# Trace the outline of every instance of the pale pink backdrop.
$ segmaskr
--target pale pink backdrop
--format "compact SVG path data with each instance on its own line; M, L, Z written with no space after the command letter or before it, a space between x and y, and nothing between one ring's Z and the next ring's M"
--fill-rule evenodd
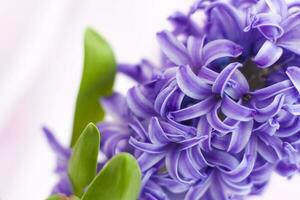
M45 124L55 131L58 137L64 144L68 145L71 129L73 110L81 73L82 61L82 39L84 28L88 26L92 26L106 37L113 47L119 61L135 62L144 57L157 58L155 32L167 26L166 17L176 9L186 10L193 0L62 0L0 0L0 120L0 200L38 200L45 199L56 179L52 172L55 165L54 158L42 134L40 127ZM298 200L300 195L300 175L289 181L275 175L265 196L251 199L270 200ZM130 86L123 77L118 77L116 89L123 92Z

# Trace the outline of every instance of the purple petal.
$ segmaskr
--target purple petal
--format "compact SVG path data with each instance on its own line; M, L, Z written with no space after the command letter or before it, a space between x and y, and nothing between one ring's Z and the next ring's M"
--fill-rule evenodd
M143 195L145 195L145 199L150 200L155 200L160 199L167 200L168 197L167 196L161 187L155 182L151 180L150 179L147 183L145 188L144 189ZM141 199L143 199L142 197Z
M201 101L200 102L188 107L172 112L169 113L169 114L171 118L172 119L176 121L183 121L196 118L202 116L206 114L212 109L216 102L215 97L213 96Z
M260 183L264 182L269 179L270 176L272 172L273 165L270 163L266 162L260 166L254 167L254 168L251 174L251 180L255 183Z
M271 118L264 123L257 127L258 128L253 129L253 133L267 134L271 136L273 136L279 128L280 126L279 122L273 118Z
M236 70L240 67L242 67L242 64L235 62L236 63L232 63L225 67L227 68L223 69L215 81L212 88L213 93L218 94L219 94L223 97L226 86L228 86L228 83L235 71Z
M198 76L199 77L210 84L213 84L217 77L218 77L218 73L212 70L205 66L203 66L200 70Z
M166 56L174 63L178 65L184 65L191 64L190 61L190 59L187 50L183 44L179 42L175 36L171 33L167 31L162 31L164 32L157 33L157 38L160 45L161 49Z
M293 135L299 132L300 130L300 118L298 117L290 126L286 127L280 127L280 128L275 134L275 136L282 137L288 137Z
M252 109L242 105L241 104L236 102L226 95L224 95L222 102L221 109L224 114L229 118L241 121L248 121L252 119L254 114L255 110Z
M257 142L255 137L254 136L247 147L249 148L246 150L251 151L247 154L245 153L242 160L238 166L234 169L230 171L225 171L223 170L227 178L233 182L238 182L242 181L248 177L252 171L253 170L256 159L256 154Z
M237 57L242 54L243 48L239 45L229 40L223 39L219 39L210 42L205 45L203 49L203 65L207 65L215 60L219 58L228 57Z
M124 119L128 118L129 114L129 110L125 97L119 93L114 93L110 96L101 98L101 104L106 112L113 115L115 118L120 119Z
M191 157L190 159L189 155L187 151L182 151L182 153L179 162L179 170L183 177L185 177L191 179L195 181L206 178L206 174L203 174L195 163L193 163Z
M285 96L280 94L280 95L275 96L274 100L267 106L263 108L256 108L256 112L254 117L255 121L259 122L263 122L271 118L277 114L278 114L282 107L284 103L285 97Z
M297 90L300 95L300 69L299 67L291 66L293 67L288 67L286 71L286 73L291 81L292 81L293 84Z
M217 167L222 167L228 170L232 170L236 168L239 164L239 161L234 156L229 153L222 151L217 150L213 150L209 152L204 152L204 155L207 161L211 164Z
M276 165L276 169L277 173L281 175L282 176L286 177L290 177L297 173L298 173L299 169L299 168L296 164L284 162L285 161L281 161Z
M129 90L127 93L127 102L128 106L133 113L142 118L146 118L155 115L153 105L142 93L139 87L134 87L130 89Z
M249 31L250 29L257 28L264 37L269 40L273 42L276 42L278 38L279 38L283 35L284 31L282 27L280 25L281 20L281 16L278 15L273 13L260 13L250 17L250 24L243 30L245 31Z
M232 135L231 137L230 144L227 150L228 152L237 153L238 153L244 149L249 141L250 138L252 133L253 124L253 120L246 122L241 122L237 127L237 128L232 131Z
M129 144L130 144L137 149L138 149L144 152L152 154L157 154L164 153L166 150L167 149L165 145L160 145L148 143L141 142L132 137L131 136L129 140Z
M196 164L200 167L203 168L208 166L213 167L213 165L212 165L206 161L206 160L204 156L200 147L200 145L199 145L188 149L187 151L189 152L190 156L191 159L194 160L195 164Z
M213 131L211 126L209 124L205 116L203 117L201 117L198 123L197 128L197 135L202 136L207 136L207 140L205 141L203 141L202 146L201 146L204 150L209 151L211 150L211 146L212 132Z
M181 141L178 144L178 149L176 149L180 151L188 149L194 146L201 144L201 142L207 138L207 136L197 136L195 137Z
M211 185L212 181L211 175L207 177L208 178L204 180L199 183L194 185L191 187L190 188L185 197L185 200L199 199L203 199L202 198L208 189Z
M166 134L163 130L157 118L155 117L153 117L150 119L148 131L149 132L149 136L150 140L154 143L163 144L168 143L170 141L166 135Z
M140 83L147 82L145 81L150 81L153 76L156 75L157 71L155 68L155 66L147 60L143 59L140 63L136 64L118 64L118 71L128 76L134 80Z
M167 113L173 110L175 110L179 109L182 101L184 97L184 95L178 88L175 84L175 82L172 82L172 83L161 91L157 96L154 103L154 108L161 116L166 117Z
M278 47L274 44L271 42L267 40L262 46L257 54L253 60L257 65L258 67L262 68L266 68L274 64L281 56L283 52L282 48Z
M298 115L296 116L300 115L300 104L295 104L289 105L291 104L287 104L283 106L283 109L287 111L293 115Z
M63 194L69 196L71 196L73 194L72 185L68 177L67 172L64 176L60 177L60 179L56 185L54 187L51 193L54 194Z
M129 136L125 134L112 134L108 136L110 137L106 137L106 139L100 142L102 143L101 149L105 155L106 157L110 158L114 156L116 154L120 152L118 151L122 151L126 149L127 144L127 139L128 141ZM125 144L121 143L124 142L125 142ZM126 145L126 146L122 146L125 145Z
M178 165L179 167L179 161L181 153L182 152L177 150L173 148L171 149L170 149L166 156L165 160L165 164L169 174L170 174L171 177L177 180L182 183L186 184L190 184L191 182L192 181L185 180L180 177L179 172Z
M201 64L202 58L202 50L205 38L199 38L199 39L195 37L191 36L190 36L187 41L187 48L188 52L193 64L193 67L199 67L202 63Z
M285 0L265 0L265 1L271 10L272 12L276 13L281 16L284 17L287 15L288 11L288 6Z
M190 68L191 67L185 66L180 66L176 75L177 83L182 92L188 96L195 99L202 99L206 97L211 93L211 89L209 85L204 82L198 77L196 76Z
M279 38L277 43L279 47L280 46L293 52L296 54L300 55L300 49L298 48L300 44L300 35L299 37L300 31L300 25L299 25L295 27L294 27L290 30L287 32L285 32L283 36L280 39Z
M188 190L189 186L185 184L183 184L169 177L164 177L156 176L152 178L153 181L157 181L156 182L167 190L173 192L171 193L179 194L177 193L182 193Z
M226 122L221 121L218 115L218 110L220 106L220 103L218 103L211 112L206 115L207 120L209 123L214 129L223 133L227 133L232 131L237 126L235 125L231 125L224 123Z
M286 33L299 26L300 24L300 12L298 12L300 11L296 12L290 15L285 19L284 20L281 24L281 25L285 31L285 33Z
M260 136L260 140L258 140L258 152L262 157L263 158L270 163L274 163L278 161L278 160L282 158L281 146L282 145L277 143L281 142L277 139L273 137L267 136L269 137L265 137L268 135L258 135ZM266 138L263 138L264 137Z
M230 192L235 194L236 196L240 195L241 196L245 196L249 195L253 186L254 185L250 182L248 182L246 181L237 183L235 182L231 182L231 180L229 179L226 178L228 177L221 176L222 182L224 184L224 188L225 190L229 190Z
M222 37L228 39L232 41L237 41L241 38L243 22L242 23L243 19L240 14L238 10L229 4L224 2L216 1L208 5L206 8L207 16L210 18L207 20L213 21L213 19L216 25L217 23L218 29L219 30L221 30L224 36Z
M46 127L43 127L43 131L46 136L48 142L53 151L54 151L59 158L69 158L70 154L71 154L71 150L66 148L61 145L55 137L53 133Z
M151 168L165 157L165 154L156 154L142 153L142 154L137 160L141 169L142 172L144 172Z
M140 139L143 140L143 141L148 139L148 135L146 130L145 129L145 128L141 122L135 117L134 116L132 123L131 121L128 125L130 129L132 129L135 136Z
M253 92L252 93L253 97L258 99L261 100L265 100L269 98L273 97L279 94L284 94L284 93L294 89L292 82L290 80L287 80L276 83L270 86L257 90Z

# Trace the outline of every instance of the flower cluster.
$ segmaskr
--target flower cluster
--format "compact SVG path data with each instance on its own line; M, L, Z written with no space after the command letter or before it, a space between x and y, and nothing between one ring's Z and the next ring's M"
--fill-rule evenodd
M274 170L284 177L289 177L298 172L300 165L300 106L299 102L300 80L300 3L287 4L284 0L238 0L226 1L216 0L206 1L202 0L195 3L187 14L177 12L169 18L174 27L173 31L161 31L157 36L163 55L160 66L155 66L146 60L136 65L119 64L119 71L126 74L136 80L138 84L127 92L126 96L116 93L101 101L107 113L113 115L115 121L99 123L98 127L101 133L101 149L108 159L120 152L129 152L137 158L143 174L142 187L140 199L167 200L165 199L211 200L242 199L246 196L261 193L269 181L270 175Z
M171 31L162 31L157 34L162 53L161 63L157 67L146 59L135 65L119 64L118 71L134 79L138 84L127 92L126 96L116 93L101 100L106 112L113 116L114 120L97 124L101 134L101 150L108 159L121 152L128 152L135 156L140 166L143 176L140 200L230 200L240 200L247 196L261 193L269 181L271 173L275 171L284 177L290 177L300 170L300 98L300 2L288 4L283 0L233 0L229 1L215 0L200 0L193 5L187 14L177 12L168 18L175 28ZM68 195L72 193L67 173L67 164L71 151L59 145L51 133L45 128L46 135L58 156L58 167L56 171L62 178L54 190ZM99 169L104 165L105 161L99 164Z

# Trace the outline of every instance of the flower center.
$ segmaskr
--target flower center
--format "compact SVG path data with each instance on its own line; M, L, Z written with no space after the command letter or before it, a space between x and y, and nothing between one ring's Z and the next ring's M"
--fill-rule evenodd
M274 71L274 69L275 68L271 67L264 69L259 68L251 59L248 59L244 64L242 68L240 69L244 76L245 76L252 91L258 89L264 88L266 86L266 82L268 75Z

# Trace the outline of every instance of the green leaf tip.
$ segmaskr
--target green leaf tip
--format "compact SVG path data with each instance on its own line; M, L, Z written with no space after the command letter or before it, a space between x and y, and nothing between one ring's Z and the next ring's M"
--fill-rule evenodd
M93 123L89 123L84 130L78 139L73 149L71 157L69 161L68 169L69 177L71 181L73 188L74 194L80 197L83 193L86 187L93 179L96 175L98 155L100 142L100 136L99 132L97 128Z
M100 36L97 32L90 28L87 28L85 32L84 41L84 64L82 76L79 91L77 97L74 116L72 139L71 140L71 147L73 147L85 126L90 122L96 123L102 120L104 116L104 112L99 102L99 100L102 96L106 96L111 94L115 76L116 72L116 63L115 58L113 52L111 48L104 38Z
M91 183L86 192L83 196L81 200L134 200L138 199L140 189L141 179L141 173L140 169L136 160L132 155L125 153L120 153L112 158L104 167Z

